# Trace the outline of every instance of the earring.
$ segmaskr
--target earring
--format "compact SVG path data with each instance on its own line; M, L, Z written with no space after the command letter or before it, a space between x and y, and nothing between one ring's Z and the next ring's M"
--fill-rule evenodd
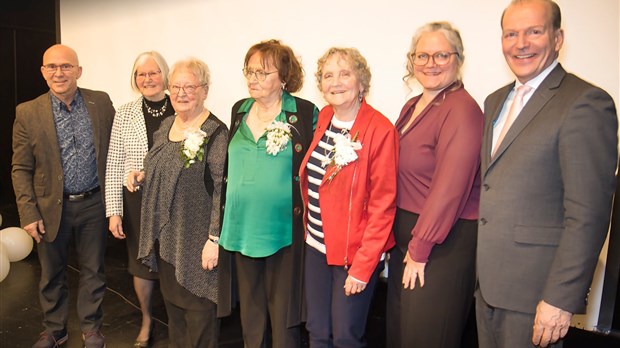
M284 90L286 85L286 82L281 82L281 89Z
M358 101L361 103L363 99L363 91L360 91L358 95Z

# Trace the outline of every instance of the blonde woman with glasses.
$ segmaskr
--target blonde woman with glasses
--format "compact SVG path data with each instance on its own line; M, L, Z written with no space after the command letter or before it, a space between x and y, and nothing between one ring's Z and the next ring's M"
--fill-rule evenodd
M475 283L475 261L477 230L478 204L480 193L480 153L483 125L483 115L477 103L464 88L461 73L464 56L463 44L459 32L447 22L434 22L421 27L414 35L408 57L406 80L414 79L422 86L422 93L406 102L395 125L400 135L400 152L398 170L397 210L393 228L396 246L390 253L386 314L388 347L461 347L461 339L472 303Z

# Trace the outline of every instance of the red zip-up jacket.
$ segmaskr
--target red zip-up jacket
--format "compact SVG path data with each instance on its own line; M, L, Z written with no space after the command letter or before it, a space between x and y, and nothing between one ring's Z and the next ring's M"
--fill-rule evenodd
M369 105L364 99L352 128L349 133L363 144L361 150L357 151L358 159L344 166L332 179L328 180L335 168L329 165L319 189L321 215L327 255L327 264L332 265L349 266L348 274L359 281L368 282L379 261L382 254L394 245L392 226L396 209L397 174L399 139L397 131L388 119ZM302 195L306 213L308 204L308 183L307 164L311 154L329 126L334 113L332 106L326 106L320 111L317 126L312 143L300 167L300 182ZM304 214L304 226L307 226L307 213Z

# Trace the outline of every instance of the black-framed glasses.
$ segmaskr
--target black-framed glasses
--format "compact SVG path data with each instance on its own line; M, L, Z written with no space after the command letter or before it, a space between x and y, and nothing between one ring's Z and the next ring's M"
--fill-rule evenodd
M58 65L54 64L46 64L48 65L43 65L43 69L48 73L55 73L58 69L59 67L62 72L68 72L72 70L75 66L76 65L68 64L62 64Z
M179 93L182 89L186 95L191 95L195 94L198 88L206 86L206 84L200 84L198 85L188 85L184 86L172 85L169 86L169 90L171 95L175 95L179 94Z
M255 76L257 80L261 81L265 81L268 75L278 72L279 71L266 72L262 70L256 70L250 69L246 67L241 70L246 78L247 79L251 79L252 76Z
M435 64L440 66L448 64L452 55L459 55L459 52L454 52L441 51L431 54L423 52L413 53L410 56L414 65L423 66L427 64L432 57Z
M138 77L144 79L148 77L149 78L151 78L159 76L161 74L161 70L159 70L155 71L142 73L136 73L136 77Z

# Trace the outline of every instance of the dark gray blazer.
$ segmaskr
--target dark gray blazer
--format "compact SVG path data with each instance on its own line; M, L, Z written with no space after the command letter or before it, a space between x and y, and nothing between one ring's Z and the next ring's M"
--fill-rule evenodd
M535 313L537 303L541 300L572 313L585 312L587 294L601 248L608 230L618 154L617 149L618 122L613 100L606 92L565 71L559 64L545 79L526 104L504 139L494 158L490 156L493 131L493 126L514 83L506 86L489 95L485 102L485 124L481 158L482 179L477 262L479 286L484 299L490 306L526 313Z
M46 232L43 239L49 242L54 241L59 229L62 210L63 198L64 177L52 109L50 93L46 93L33 100L18 105L16 109L16 117L13 128L13 144L12 177L21 224L23 226L42 219ZM105 176L106 161L111 129L115 111L107 93L80 88L80 91L92 122L94 141L97 159L98 176L103 196Z

